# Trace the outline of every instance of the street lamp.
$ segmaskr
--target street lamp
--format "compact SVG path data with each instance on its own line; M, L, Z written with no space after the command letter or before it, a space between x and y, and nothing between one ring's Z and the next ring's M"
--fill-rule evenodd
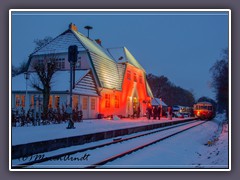
M89 30L93 29L93 27L89 26L85 26L84 28L88 30L88 39L89 37Z
M25 100L25 117L27 114L27 106L28 98L27 100L28 91L27 86L28 84L27 83L30 76L30 74L27 70L25 73L24 71L24 77L26 80L26 87Z

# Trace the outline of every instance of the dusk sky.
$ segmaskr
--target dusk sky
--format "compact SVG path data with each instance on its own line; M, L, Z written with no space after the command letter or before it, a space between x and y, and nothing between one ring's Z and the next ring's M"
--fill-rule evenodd
M221 50L228 47L229 36L228 33L228 12L132 12L113 12L18 12L13 12L12 17L12 26L11 30L12 36L12 64L17 67L23 61L28 60L28 56L32 53L35 47L34 39L42 39L47 36L56 37L66 30L71 22L76 24L80 33L87 35L87 32L84 26L89 25L93 27L90 33L90 39L102 39L102 44L105 48L126 46L133 55L145 69L147 73L151 73L159 76L163 75L176 85L188 90L193 90L196 99L202 96L206 96L215 99L214 91L209 86L211 79L211 75L209 70L220 56Z

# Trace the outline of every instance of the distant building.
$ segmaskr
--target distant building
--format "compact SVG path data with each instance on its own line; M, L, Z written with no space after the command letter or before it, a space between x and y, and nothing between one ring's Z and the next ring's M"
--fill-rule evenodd
M55 108L69 103L69 75L70 65L68 61L68 47L71 45L77 45L78 49L78 60L76 64L76 74L75 87L73 90L73 108L83 109L83 118L97 118L97 114L102 114L105 116L113 115L113 114L125 117L131 116L139 106L141 110L141 115L145 114L146 108L151 102L153 95L146 79L146 73L144 69L129 51L126 47L105 49L101 44L101 40L92 40L80 33L74 24L70 24L68 29L50 42L30 55L28 63L28 71L31 75L30 79L35 80L37 80L37 76L31 64L43 62L45 57L54 54L59 70L54 75L51 89L51 93L49 107ZM26 107L24 106L31 107L33 103L33 95L41 95L41 93L31 87L30 80L28 82L28 96L25 100L26 84L23 73L12 78L12 104L14 109L19 106Z

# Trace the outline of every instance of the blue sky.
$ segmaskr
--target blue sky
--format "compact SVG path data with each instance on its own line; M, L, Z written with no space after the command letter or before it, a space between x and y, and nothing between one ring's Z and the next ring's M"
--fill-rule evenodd
M193 90L195 97L207 96L211 98L215 97L213 90L209 86L211 79L211 75L209 70L215 62L220 56L221 50L228 47L228 12L132 12L118 12L111 12L12 12L11 36L12 40L12 64L18 66L22 61L27 60L29 55L33 52L35 39L42 39L47 36L56 37L67 29L71 22L77 25L80 32L87 35L87 31L83 27L89 25L94 28L90 32L90 38L95 39L100 38L105 48L126 46L134 56L145 69L147 73L151 73L157 75L163 75L176 85L189 90Z

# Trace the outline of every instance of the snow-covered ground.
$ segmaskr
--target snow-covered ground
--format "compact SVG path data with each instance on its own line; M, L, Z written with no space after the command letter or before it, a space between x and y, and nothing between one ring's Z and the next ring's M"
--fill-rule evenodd
M185 132L166 140L151 146L128 156L126 156L111 163L106 164L104 167L107 168L113 167L118 168L210 168L219 169L223 168L227 169L229 165L228 136L228 125L226 124L223 125L223 130L219 128L218 123L222 121L222 116L218 116L212 121L210 121L202 125ZM207 143L211 141L213 143Z
M192 168L197 169L229 169L229 145L228 124L221 125L225 115L218 115L215 119L171 138L155 144L109 163L100 168L141 168L172 169L188 169ZM65 130L66 124L55 125L35 127L23 127L13 128L13 138L22 137L21 132L25 136L29 135L29 133L34 132L34 129L41 129L41 131L47 131L41 133L46 137L53 135L58 131L58 134L67 135L76 135L99 131L129 127L143 125L151 123L159 123L159 121L153 120L147 120L143 118L136 120L129 119L112 121L113 120L103 120L83 121L85 122L76 124L77 129L69 130ZM97 149L89 153L88 159L90 160L103 154L108 154L109 151L101 152ZM107 142L109 140L104 140L100 142L95 142L79 146L71 147L67 148L68 151L93 145L103 142ZM40 133L40 131L31 137L27 137L28 141L43 139L34 137ZM60 164L64 163L59 161L55 161L50 163L57 166L60 165L60 168L65 168ZM48 152L53 154L62 151L63 153L66 149L63 148L54 152ZM13 164L18 164L19 162L13 160ZM49 168L48 165L41 167L43 168ZM54 133L50 133L51 128ZM79 158L82 154L78 154ZM164 121L169 121L166 118ZM29 130L28 133L24 131ZM15 142L19 142L16 139ZM25 142L22 139L21 142ZM89 164L90 162L84 162ZM62 131L65 133L60 133Z
M56 164L56 161L49 161L32 166L32 168L39 168L43 167L48 168L57 168L61 167L66 168L82 168L88 166L89 166L105 159L123 152L135 147L140 146L145 143L148 143L155 140L159 139L160 137L164 137L183 129L183 127L188 127L202 123L203 122L196 121L192 124L193 123L184 123L184 126L175 125L175 128L172 128L168 130L162 131L155 133L132 139L130 140L115 144L83 152L77 153L71 155L69 160L59 160ZM27 158L23 158L17 159L12 162L15 164L20 164L29 160L33 159L38 156L35 156L37 155ZM72 161L71 159L78 159L79 157L83 157L85 154L89 154L91 157L86 161ZM147 132L140 132L138 133L133 134L135 135L130 135L122 136L122 138L128 138L136 135L137 134L144 134ZM62 148L62 151L67 151L72 150L77 148L73 147L70 147L68 148ZM111 139L101 141L101 143L108 141L106 142L112 142L112 139ZM92 145L95 144L95 145L100 143L100 142L96 141L98 142L91 143ZM45 157L51 153L44 153L44 157ZM78 146L79 150L83 148L83 146ZM167 129L167 127L163 128L161 129ZM157 130L151 130L152 131L150 132L155 131ZM52 155L55 152L51 152Z
M160 120L149 120L144 117L143 117L136 119L132 119L126 118L118 120L100 119L87 120L83 120L83 122L77 123L75 123L75 129L66 129L66 128L68 124L66 123L60 124L56 124L37 126L14 127L10 130L12 130L12 145L24 144L32 142L44 141L45 140L55 139L67 137L76 136L87 134L90 134L98 132L102 132L112 130L134 127L163 122L169 121L167 118L163 118L159 121ZM180 118L174 118L170 121L184 120Z

